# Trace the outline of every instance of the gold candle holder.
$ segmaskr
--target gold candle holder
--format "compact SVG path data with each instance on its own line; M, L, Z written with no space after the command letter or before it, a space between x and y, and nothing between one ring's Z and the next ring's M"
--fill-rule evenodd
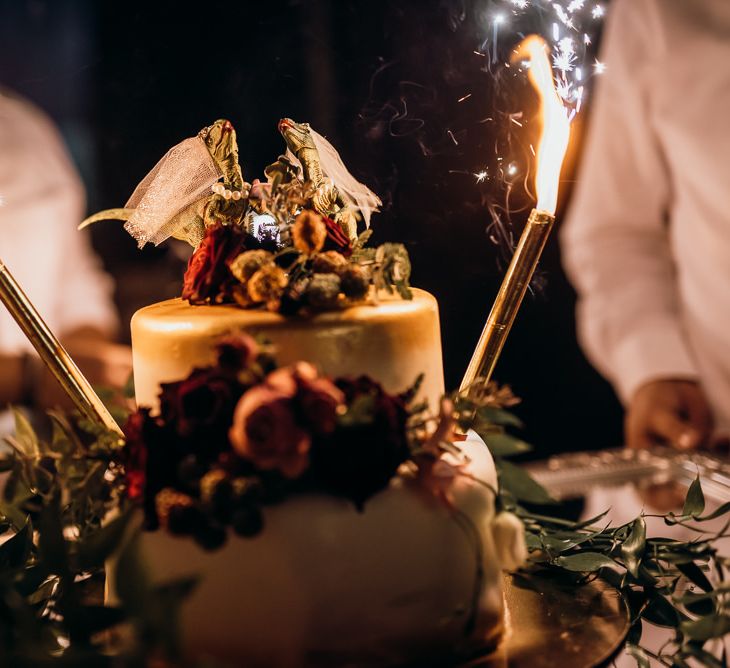
M23 332L76 407L86 418L102 424L108 429L122 435L122 431L88 381L83 375L75 363L45 323L8 269L0 258L0 300L4 304Z
M460 386L460 392L478 393L490 380L498 359L521 304L555 220L554 216L544 211L533 209L526 224L486 323ZM478 388L474 383L479 380Z

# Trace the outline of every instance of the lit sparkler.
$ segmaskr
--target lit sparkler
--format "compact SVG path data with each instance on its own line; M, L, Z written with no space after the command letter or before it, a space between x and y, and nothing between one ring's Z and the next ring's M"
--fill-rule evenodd
M538 36L532 36L523 41L516 53L517 58L527 57L531 64L528 70L528 76L540 98L540 116L542 120L542 133L537 149L537 164L536 179L537 205L530 215L460 387L461 391L477 392L488 383L520 306L552 227L557 203L559 177L570 134L570 117L555 86L546 43Z

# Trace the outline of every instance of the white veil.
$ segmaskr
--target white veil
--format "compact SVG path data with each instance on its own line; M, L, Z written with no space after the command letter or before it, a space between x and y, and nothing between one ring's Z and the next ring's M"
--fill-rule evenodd
M379 211L382 203L379 197L366 186L355 179L346 168L336 149L321 135L310 128L310 132L319 155L321 167L325 177L329 178L336 187L347 204L353 208L359 210L368 229L369 227L371 215ZM288 150L287 155L292 163L301 167L300 161Z
M139 184L124 207L135 209L123 227L137 240L140 248L149 242L157 245L174 234L188 222L179 214L209 194L211 186L219 179L222 173L212 158L202 138L194 137L185 140L170 149Z

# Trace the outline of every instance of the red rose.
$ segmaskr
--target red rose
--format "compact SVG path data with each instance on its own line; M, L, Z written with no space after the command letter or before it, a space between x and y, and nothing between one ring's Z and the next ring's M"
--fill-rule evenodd
M310 436L295 420L293 393L284 392L267 384L261 384L244 393L235 410L232 427L229 432L230 442L236 453L243 458L248 460L261 470L277 470L286 477L292 479L300 477L307 469L309 465Z
M134 501L141 500L144 493L148 455L145 440L146 424L149 420L149 409L142 409L134 413L130 414L123 428L126 440L124 452L124 473L127 496Z
M326 226L327 236L324 246L324 250L334 250L340 253L346 257L352 256L352 248L350 240L339 224L330 218L321 216Z
M241 387L231 374L224 374L216 368L194 369L186 380L161 384L160 411L163 422L167 425L173 426L178 435L185 437L204 437L208 444L218 440L225 441L225 433L230 425L236 401L240 395Z
M244 231L233 225L218 224L207 227L202 241L191 257L184 275L182 297L193 304L201 304L217 298L225 298L228 286L234 282L227 265L245 249L247 236Z
M368 498L388 485L398 468L410 455L406 428L408 413L402 400L398 397L385 392L381 385L365 376L354 379L339 379L335 382L345 396L348 408L342 424L331 435L317 439L311 452L312 470L320 486L331 493L350 499L360 508Z

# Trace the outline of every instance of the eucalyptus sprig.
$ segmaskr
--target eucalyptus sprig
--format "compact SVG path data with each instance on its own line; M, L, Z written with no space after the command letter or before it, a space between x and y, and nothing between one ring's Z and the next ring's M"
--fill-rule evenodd
M709 643L730 633L730 582L725 582L725 569L730 560L718 552L718 540L730 536L730 501L705 515L705 499L699 476L689 486L681 514L670 513L659 516L667 526L681 525L694 533L695 539L688 541L646 534L646 517L643 513L630 522L616 527L604 522L609 510L586 521L572 521L552 515L548 505L555 503L547 491L519 467L509 462L508 458L530 451L530 446L510 431L523 425L504 408L514 402L509 393L491 384L478 393L459 393L453 397L461 429L473 429L483 438L494 456L500 483L499 505L519 516L525 525L527 546L530 553L529 568L536 583L557 578L569 579L577 586L598 577L617 588L628 606L632 623L625 648L641 668L653 662L669 667L683 667L692 664L716 668L726 665L725 658L712 652ZM674 636L658 653L641 645L644 622L670 629ZM723 517L729 518L720 531L710 532L702 524ZM535 505L549 508L543 512L534 511Z
M15 435L6 439L11 451L0 461L8 476L0 503L0 603L0 666L144 666L152 655L175 657L178 647L174 619L178 605L195 584L190 580L157 586L148 581L137 559L133 514L121 498L119 454L122 442L117 434L55 412L51 413L52 433L49 441L40 438L22 412L15 411ZM113 606L102 602L105 564L111 557L119 560L117 583L119 602ZM107 631L125 626L136 629L121 651L112 652Z

